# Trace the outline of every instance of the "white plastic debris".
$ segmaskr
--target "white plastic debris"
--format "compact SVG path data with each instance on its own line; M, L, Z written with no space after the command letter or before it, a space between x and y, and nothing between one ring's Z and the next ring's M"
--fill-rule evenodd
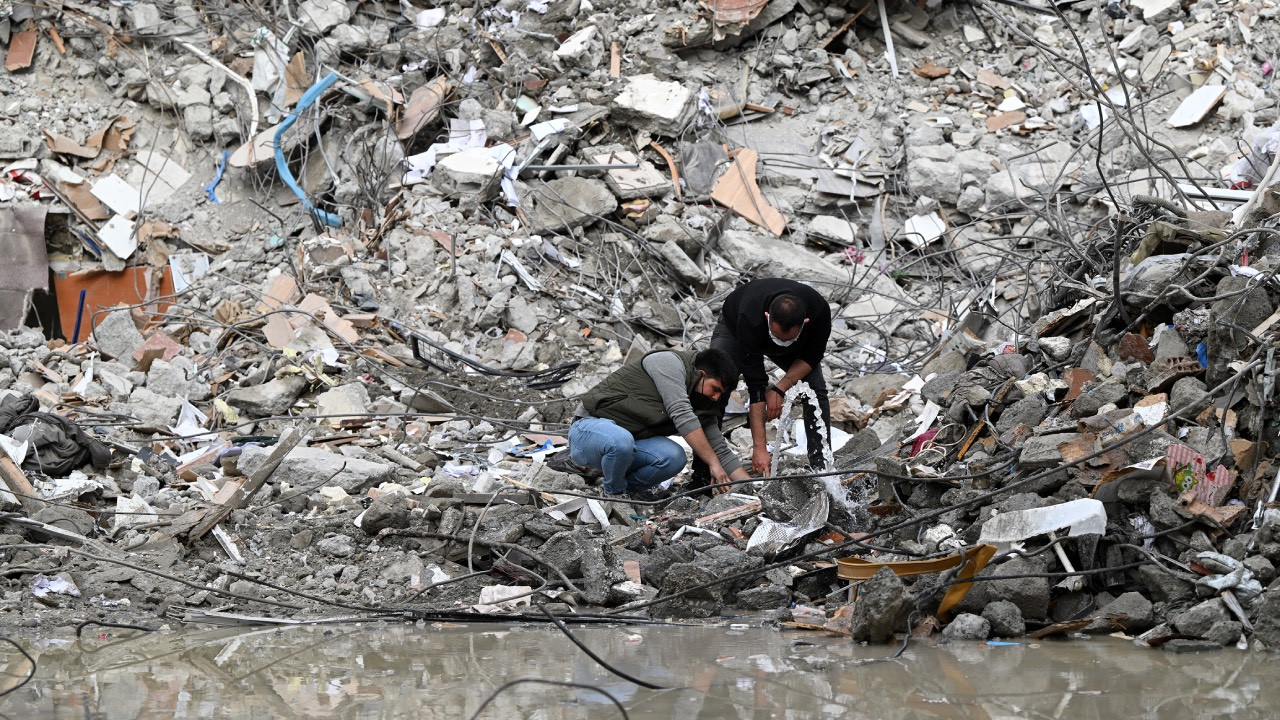
M517 585L513 586L496 585L483 587L479 595L479 602L471 607L472 609L483 614L495 614L503 612L511 612L523 607L531 605L531 595L534 589L530 586Z
M1002 552L1014 543L1069 527L1069 537L1090 534L1105 534L1107 517L1104 504L1099 500L1085 498L1047 507L997 514L983 524L978 543L996 545Z

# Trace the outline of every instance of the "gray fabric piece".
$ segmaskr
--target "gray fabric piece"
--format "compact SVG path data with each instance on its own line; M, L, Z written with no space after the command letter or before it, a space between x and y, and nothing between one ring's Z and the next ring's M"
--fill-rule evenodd
M666 411L679 433L683 436L700 427L686 391L687 383L683 362L674 352L658 352L648 355L642 362L642 366L653 380L664 401ZM714 425L702 427L708 441L726 472L730 473L741 467L741 462L730 450L719 428Z
M0 259L0 289L21 291L48 290L48 262L45 239L45 224L47 209L41 205L11 207L0 209Z

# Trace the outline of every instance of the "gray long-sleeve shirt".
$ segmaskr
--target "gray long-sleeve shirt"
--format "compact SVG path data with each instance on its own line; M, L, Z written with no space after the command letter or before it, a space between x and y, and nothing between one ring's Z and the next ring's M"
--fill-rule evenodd
M731 473L741 467L741 460L731 452L719 428L714 424L702 426L693 410L687 391L688 381L682 360L673 352L655 352L642 359L642 366L652 379L663 400L666 411L679 433L684 436L701 426L712 449L716 454L726 473Z

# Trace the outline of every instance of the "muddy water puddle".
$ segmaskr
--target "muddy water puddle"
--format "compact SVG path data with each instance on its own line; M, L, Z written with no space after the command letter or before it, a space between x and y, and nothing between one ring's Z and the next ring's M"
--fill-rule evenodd
M607 673L553 628L511 626L359 625L256 629L180 629L149 634L88 626L82 638L21 639L38 653L38 670L32 682L0 700L0 718L46 719L225 718L470 718L499 685L524 677L595 686L611 694L632 718L718 719L809 718L1045 718L1101 720L1115 718L1272 718L1280 716L1280 694L1271 656L1237 651L1184 655L1141 649L1117 639L935 645L913 641L898 660L864 663L892 653L896 647L862 647L808 633L722 627L578 627L573 632L617 668L670 690L647 690ZM590 688L520 683L496 696L479 717L555 719L623 717L612 701ZM26 674L25 662L9 649L0 649L0 689Z

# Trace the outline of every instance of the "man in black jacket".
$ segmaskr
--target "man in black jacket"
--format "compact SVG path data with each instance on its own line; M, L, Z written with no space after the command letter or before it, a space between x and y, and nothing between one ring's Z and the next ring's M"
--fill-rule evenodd
M721 350L711 349L700 352L659 350L651 352L619 369L584 394L569 431L569 450L548 463L553 469L581 473L592 468L602 472L606 494L641 500L656 499L652 489L676 475L686 466L687 458L683 448L667 436L681 434L717 486L750 477L722 438L719 425L722 414L721 396L738 382L738 370L730 357Z
M752 281L738 287L725 300L719 322L712 333L711 348L724 350L732 357L745 378L749 397L749 425L752 437L752 467L758 475L769 475L772 459L766 443L765 422L780 417L785 392L800 381L805 381L817 396L827 433L819 433L816 413L808 401L803 399L804 421L810 467L824 469L823 443L829 444L830 410L827 388L821 365L831 331L830 307L825 298L810 286L790 279L772 278ZM786 373L776 384L770 384L764 365L766 356ZM705 485L710 481L706 471L695 458L693 485Z

